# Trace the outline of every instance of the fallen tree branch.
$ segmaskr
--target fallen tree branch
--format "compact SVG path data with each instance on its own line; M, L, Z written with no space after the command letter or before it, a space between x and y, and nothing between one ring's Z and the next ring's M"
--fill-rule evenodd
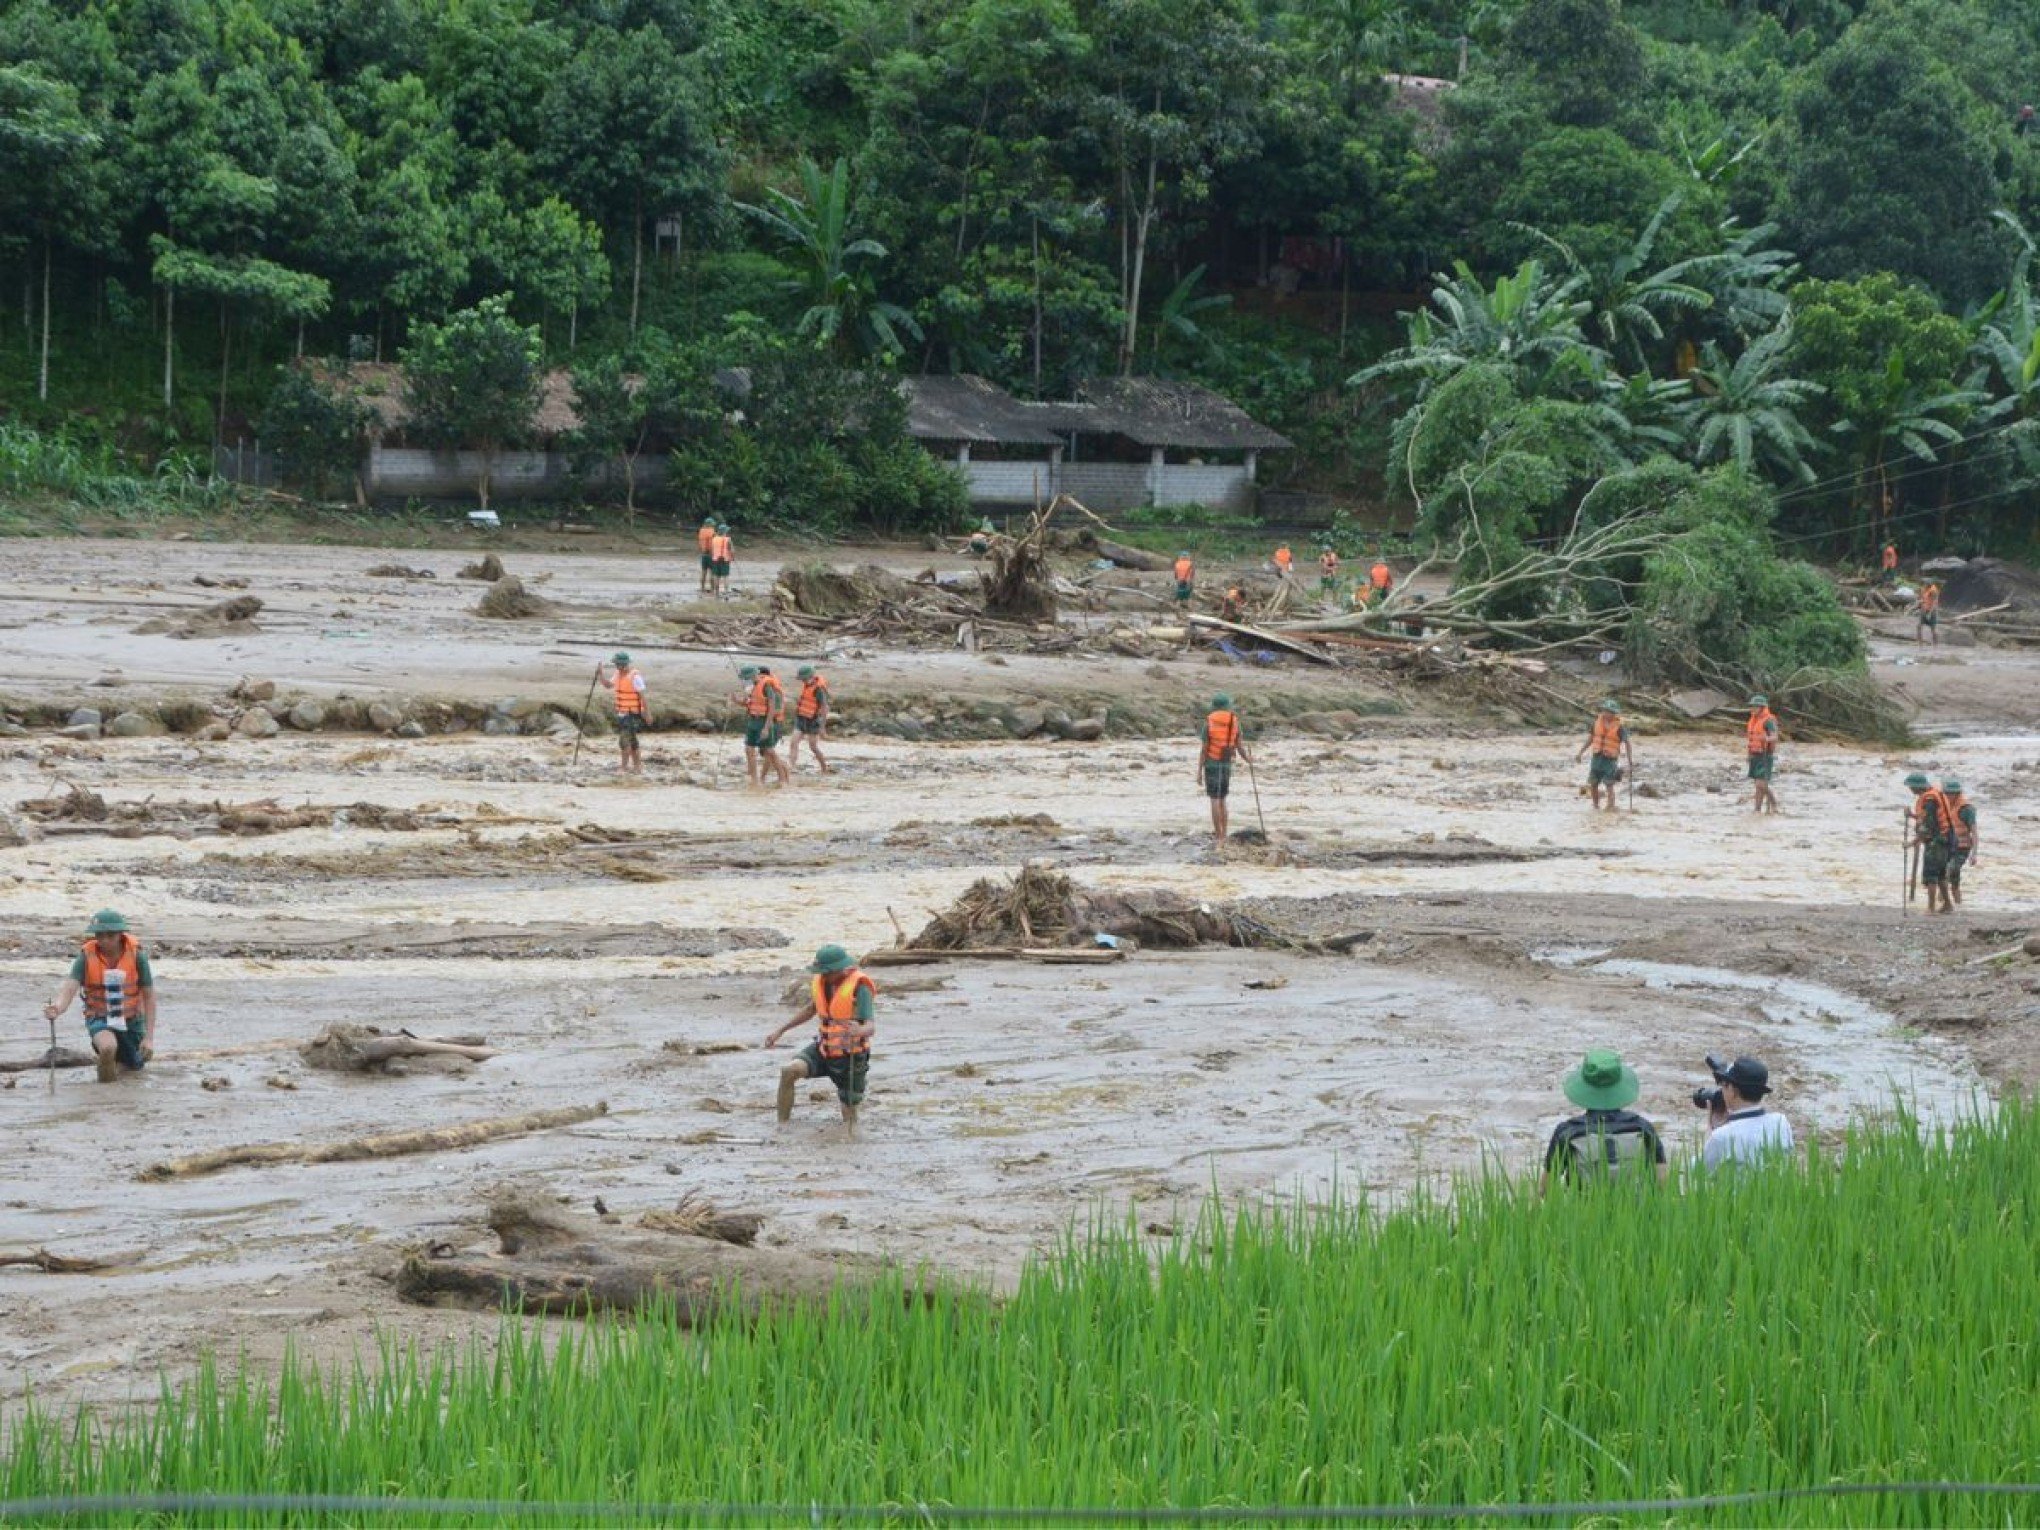
M1335 666L1337 661L1328 655L1303 643L1265 630L1205 615L1191 614L1186 618L1191 628L1211 628L1246 637L1274 648L1322 665Z
M14 1074L45 1070L51 1068L78 1068L94 1066L95 1060L90 1054L60 1048L48 1050L31 1060L0 1061L0 1074Z
M110 1269L131 1261L131 1256L107 1259L57 1255L43 1247L26 1253L0 1252L0 1266L31 1266L52 1274L89 1273Z
M340 1071L375 1071L397 1058L429 1056L454 1056L470 1061L486 1061L500 1054L475 1037L420 1038L403 1031L384 1035L373 1029L336 1024L323 1031L301 1049L304 1060L308 1065Z
M584 1122L607 1114L606 1101L592 1105L480 1120L451 1127L382 1134L321 1144L277 1143L243 1145L158 1163L143 1170L139 1176L144 1182L193 1177L238 1165L341 1162L458 1149L505 1138Z
M1126 960L1127 953L1123 950L1086 948L1033 948L997 947L952 949L922 946L877 949L866 954L860 961L862 968L922 964L958 960L1020 960L1048 964L1103 964Z

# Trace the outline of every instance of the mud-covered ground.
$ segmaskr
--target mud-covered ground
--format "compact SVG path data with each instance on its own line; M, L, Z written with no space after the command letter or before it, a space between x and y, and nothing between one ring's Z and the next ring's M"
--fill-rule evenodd
M1831 1136L1901 1094L1941 1117L2040 1076L2040 963L2000 953L2040 922L2040 663L2007 651L1878 644L1879 675L1904 688L1934 742L1912 754L1788 744L1774 820L1747 812L1736 721L1670 734L1639 727L1635 810L1595 817L1577 791L1576 735L1496 728L1425 693L1350 674L1127 659L856 650L828 663L837 690L909 708L928 690L998 697L1118 694L1184 709L1182 741L912 743L861 736L834 745L835 775L747 793L734 745L693 732L650 735L644 781L616 779L607 742L462 734L414 739L287 731L272 739L0 739L0 810L83 787L115 811L0 853L0 1060L37 1056L49 1037L40 1015L91 909L122 907L156 950L163 1005L159 1060L143 1075L102 1088L85 1069L1 1076L0 1256L36 1248L121 1261L103 1276L0 1266L0 1401L145 1398L207 1348L271 1363L286 1345L338 1357L382 1334L489 1333L494 1320L401 1306L386 1279L407 1247L487 1248L484 1201L512 1180L629 1216L694 1192L767 1215L766 1244L1010 1278L1025 1255L1102 1210L1163 1235L1205 1195L1360 1187L1389 1200L1483 1162L1528 1168L1563 1109L1556 1082L1587 1045L1620 1046L1679 1152L1698 1147L1703 1052L1763 1054L1801 1135ZM12 543L0 579L0 696L45 705L217 695L245 674L319 697L540 696L576 705L594 655L690 595L680 558L519 554L512 564L571 609L541 623L484 622L451 554L409 555L441 580L367 581L362 550ZM1036 860L1097 888L1181 890L1299 935L1360 935L1341 958L1262 948L1140 953L1118 966L1047 967L965 960L885 970L872 1094L859 1141L845 1143L825 1085L778 1131L770 1107L779 1054L760 1049L815 945L888 946L970 885ZM1188 731L1214 683L1231 689L1248 718L1275 689L1383 704L1350 738L1269 736L1255 753L1269 846L1211 847ZM581 1125L464 1150L351 1164L250 1167L156 1184L138 1176L161 1159L241 1143L333 1139L605 1101L609 1114ZM1899 775L1913 765L1963 774L1984 813L1986 841L1962 914L1937 921L1903 907ZM336 1021L488 1035L501 1057L362 1078L308 1068L295 1047ZM257 632L202 641L132 634L155 602L215 597L196 575L243 578L268 603ZM207 802L336 807L313 827L246 836L213 832ZM647 649L656 699L727 689L726 657ZM1242 775L1234 824L1258 817Z

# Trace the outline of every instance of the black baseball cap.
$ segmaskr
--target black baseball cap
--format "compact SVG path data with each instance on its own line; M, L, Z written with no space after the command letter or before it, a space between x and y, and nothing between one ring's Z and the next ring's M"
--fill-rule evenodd
M1758 1099L1769 1091L1768 1068L1760 1060L1747 1056L1739 1056L1726 1068L1712 1067L1711 1071L1717 1083L1733 1086L1745 1099Z

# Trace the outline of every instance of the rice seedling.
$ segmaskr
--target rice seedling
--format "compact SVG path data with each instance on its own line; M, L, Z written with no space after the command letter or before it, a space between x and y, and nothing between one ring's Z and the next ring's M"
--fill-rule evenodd
M30 1407L0 1435L0 1489L9 1498L56 1492L344 1493L543 1504L702 1505L677 1521L941 1520L943 1506L1220 1508L1575 1502L1920 1480L2010 1483L2040 1475L2040 1365L2028 1305L2040 1256L2040 1113L2017 1103L1929 1137L1901 1119L1795 1165L1682 1187L1536 1197L1493 1176L1379 1216L1358 1202L1207 1207L1191 1229L1159 1249L1131 1224L1098 1224L1032 1266L1003 1303L956 1283L911 1304L901 1280L690 1334L666 1312L588 1326L505 1324L497 1345L422 1354L387 1345L344 1371L288 1363L272 1382L205 1371L146 1412L54 1417ZM1704 1516L1728 1524L1973 1523L2030 1517L2022 1501L1912 1492L1755 1502ZM427 1522L476 1523L486 1511L442 1511ZM293 1520L359 1522L361 1514L297 1512ZM208 1523L259 1522L215 1509L189 1516ZM832 1516L815 1505L870 1506L862 1516Z

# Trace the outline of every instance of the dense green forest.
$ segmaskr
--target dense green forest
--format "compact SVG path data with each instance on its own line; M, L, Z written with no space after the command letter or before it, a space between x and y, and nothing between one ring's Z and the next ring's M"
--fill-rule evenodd
M656 434L677 441L682 498L826 514L843 499L954 508L899 444L874 379L888 370L982 372L1027 397L1061 397L1082 378L1132 371L1178 375L1222 391L1299 442L1274 476L1373 506L1410 498L1436 523L1440 485L1529 538L1561 529L1596 483L1641 468L1730 466L1769 486L1781 529L1846 550L1895 531L1909 544L2018 547L2032 537L2040 330L2027 228L2040 228L2040 137L2020 109L2040 88L2040 8L2021 0L1249 0L9 0L0 19L0 267L19 312L0 327L0 418L21 475L29 440L103 463L257 434L295 442L307 477L324 473L318 443L358 426L342 401L276 378L289 357L414 360L493 340L514 398L526 368L575 368L591 453ZM708 378L740 364L761 380L748 429L727 428ZM860 421L855 451L818 420Z

